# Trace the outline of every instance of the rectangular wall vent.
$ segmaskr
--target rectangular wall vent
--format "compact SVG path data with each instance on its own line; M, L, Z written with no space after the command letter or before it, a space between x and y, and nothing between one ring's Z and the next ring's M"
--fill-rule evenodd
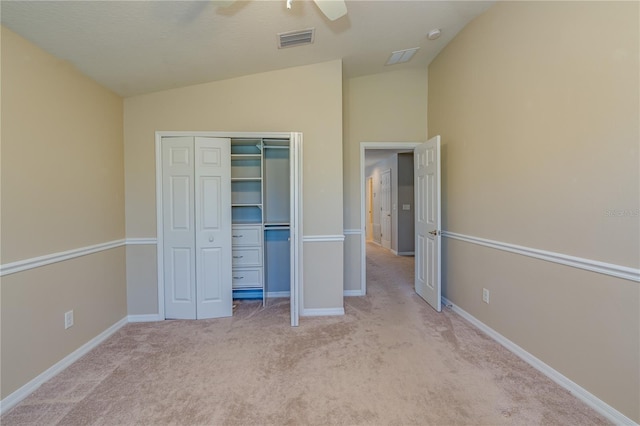
M309 29L301 30L282 33L278 33L278 49L313 43L315 30L313 27Z

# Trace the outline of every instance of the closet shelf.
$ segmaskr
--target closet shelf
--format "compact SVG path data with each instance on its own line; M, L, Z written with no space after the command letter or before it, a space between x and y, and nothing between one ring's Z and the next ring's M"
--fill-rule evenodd
M259 154L231 154L231 160L261 160L261 154L257 153Z
M262 208L262 204L258 203L234 203L233 202L232 207L255 207Z
M231 180L233 182L248 181L246 182L253 181L260 181L263 179L260 177L232 177Z

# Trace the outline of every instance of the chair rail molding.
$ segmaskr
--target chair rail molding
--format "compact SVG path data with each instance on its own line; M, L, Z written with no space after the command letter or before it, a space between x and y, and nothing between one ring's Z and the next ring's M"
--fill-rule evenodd
M127 238L126 241L126 245L156 245L157 243L157 238L155 237L135 237L131 238Z
M448 238L458 240L499 250L547 261L589 271L607 275L636 282L640 282L640 269L633 268L599 261L577 257L569 255L502 242L446 231L442 231L442 236Z
M48 265L107 250L123 246L127 243L125 239L120 239L107 242L79 248L45 255L8 263L0 265L0 276L4 276Z
M344 236L344 235L339 234L341 235L307 235L303 236L303 242L343 242L345 237Z

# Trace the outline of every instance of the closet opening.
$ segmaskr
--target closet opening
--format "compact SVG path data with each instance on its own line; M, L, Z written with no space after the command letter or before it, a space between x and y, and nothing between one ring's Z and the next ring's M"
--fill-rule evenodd
M302 208L301 204L302 156L302 134L296 133L156 132L156 164L158 239L158 304L160 316L166 319L195 319L231 316L233 300L260 299L265 307L269 298L288 297L290 302L291 326L298 325L302 259Z

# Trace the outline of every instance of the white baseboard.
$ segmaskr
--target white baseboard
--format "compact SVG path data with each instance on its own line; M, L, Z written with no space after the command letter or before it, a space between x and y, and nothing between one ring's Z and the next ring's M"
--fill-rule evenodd
M141 315L130 315L126 318L128 318L128 322L132 323L145 322L150 322L163 321L164 319L158 314L143 314Z
M409 251L405 252L398 252L397 254L400 256L414 256L415 254L415 252L413 251Z
M599 413L617 425L638 425L634 421L629 418L565 376L502 335L488 326L447 299L442 297L443 306L450 307L454 312L462 317L493 339L536 369L567 390L579 399Z
M300 316L333 316L344 315L344 308L303 308Z
M9 395L0 402L0 415L4 413L28 396L45 382L58 374L104 341L122 327L128 323L128 318L125 317L74 351L14 392Z
M357 289L359 290L344 290L343 292L343 296L345 297L360 296L364 296L364 294L361 289Z

